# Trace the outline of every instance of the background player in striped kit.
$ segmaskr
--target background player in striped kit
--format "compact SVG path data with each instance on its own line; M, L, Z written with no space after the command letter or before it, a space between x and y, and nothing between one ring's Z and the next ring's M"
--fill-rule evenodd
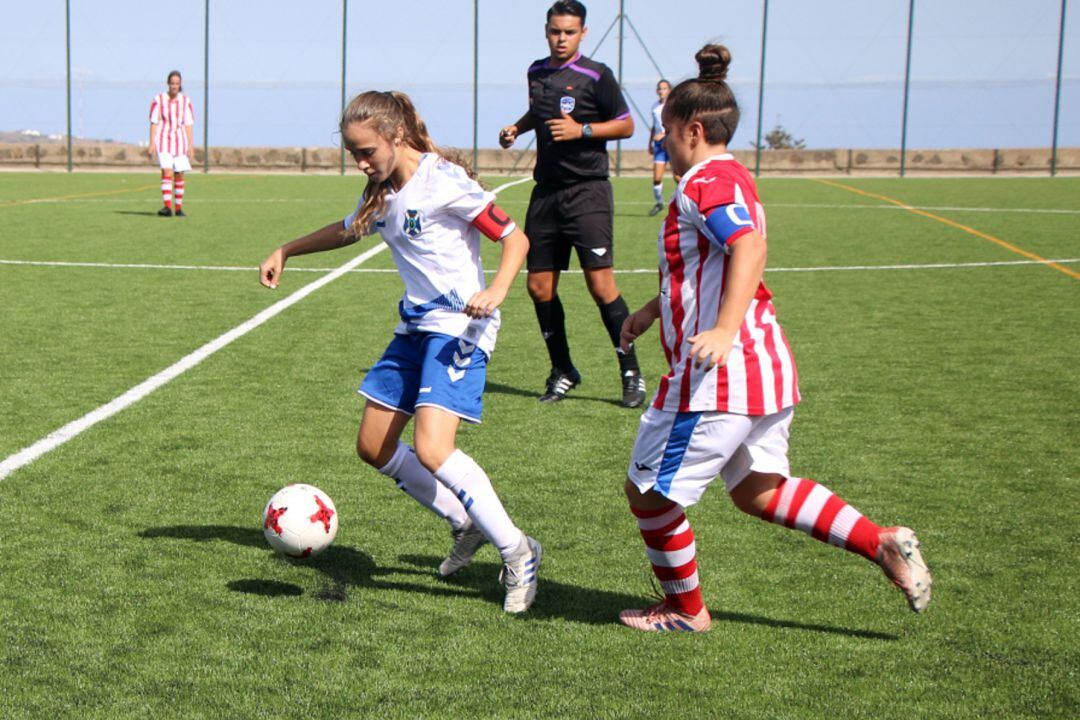
M653 158L653 195L655 203L649 212L649 216L654 216L663 210L663 183L668 161L668 155L663 143L664 131L662 120L662 112L664 104L671 88L669 81L660 78L656 87L657 101L651 108L652 123L648 148L649 153ZM676 177L676 185L680 178Z
M189 155L193 146L192 129L194 122L192 101L182 93L182 79L179 71L172 70L167 77L168 90L154 97L150 111L150 137L148 156L152 162L156 158L161 169L161 191L164 205L157 214L166 217L174 215L180 217L186 216L182 208L185 188L184 173L191 170Z
M678 85L668 97L663 116L672 171L682 176L661 231L658 246L661 293L627 319L622 331L622 341L629 344L661 318L661 342L671 370L660 382L654 400L642 417L624 487L665 598L655 606L621 612L619 621L641 631L707 631L711 618L702 600L697 571L694 536L683 509L697 502L718 473L738 508L761 519L797 529L874 561L904 593L912 610L922 612L930 600L931 578L912 530L901 527L880 528L819 483L791 475L787 458L789 426L799 395L795 365L762 277L766 261L765 214L749 172L726 151L739 119L738 107L725 79L731 58L726 46L708 45L696 54L701 74Z
M357 451L362 460L394 479L402 490L450 524L455 545L438 570L446 577L468 564L479 547L490 540L504 560L500 578L507 589L503 609L514 614L528 609L535 597L542 546L517 528L509 517L483 468L456 446L456 433L461 419L479 424L488 358L493 350L500 320L497 308L502 303L526 256L529 241L464 167L436 146L408 97L401 92L360 93L345 109L339 126L345 145L369 180L354 213L277 249L260 266L260 281L275 288L288 257L337 248L356 242L363 235L378 231L390 248L406 289L399 303L400 322L385 353L365 376L359 391L367 399L357 438ZM480 234L502 244L502 257L495 277L486 289L480 259ZM398 439L413 415L415 450Z

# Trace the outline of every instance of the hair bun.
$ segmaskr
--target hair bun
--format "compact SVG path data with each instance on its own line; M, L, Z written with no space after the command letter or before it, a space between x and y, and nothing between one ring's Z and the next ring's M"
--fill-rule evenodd
M727 76L727 71L731 61L731 53L725 45L711 44L705 46L696 53L695 58L699 66L699 73L698 80L706 82L723 82Z

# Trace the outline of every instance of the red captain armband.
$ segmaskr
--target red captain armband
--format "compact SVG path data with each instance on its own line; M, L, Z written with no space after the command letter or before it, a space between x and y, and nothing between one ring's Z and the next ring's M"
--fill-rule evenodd
M511 233L516 227L515 223L506 215L504 211L492 202L472 221L472 225L491 240L497 242Z

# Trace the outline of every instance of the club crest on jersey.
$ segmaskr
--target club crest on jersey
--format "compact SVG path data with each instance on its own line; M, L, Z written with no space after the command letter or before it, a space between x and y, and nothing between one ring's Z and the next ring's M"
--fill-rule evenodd
M560 109L563 114L570 114L576 106L576 101L574 97L570 96L564 96L560 98Z
M405 219L403 225L404 232L410 237L416 238L422 232L420 210L407 209L405 212Z

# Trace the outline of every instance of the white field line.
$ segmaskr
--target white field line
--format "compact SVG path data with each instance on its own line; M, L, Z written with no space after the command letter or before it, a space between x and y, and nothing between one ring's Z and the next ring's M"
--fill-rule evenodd
M382 242L345 263L328 274L303 287L282 300L265 309L250 319L194 351L169 367L80 418L67 424L0 462L0 480L75 437L91 427L123 410L198 364L205 359L319 289L358 266L388 247ZM497 187L495 192L531 179L527 178Z
M911 205L913 209L928 211L949 211L953 212L1042 214L1071 216L1080 215L1080 209L1048 208L971 207L965 206L929 206ZM192 199L189 192L189 204L281 204L285 203L306 204L341 204L341 200L334 198L238 198L234 199L220 198ZM767 204L767 208L804 209L905 211L903 207L890 205L819 203L792 203L772 202ZM58 203L109 204L124 204L129 205L133 203L160 204L160 200L152 198L76 198L70 199L45 198L18 202L25 205ZM618 200L617 206L652 206L654 201ZM528 205L527 199L501 201L502 205ZM502 186L498 189L530 181L530 177ZM0 202L6 202L1 197Z
M1072 264L1080 262L1080 258L1065 258L1061 259L1050 259L1044 262L1031 260L947 263L834 266L782 267L766 268L766 272L820 272L843 271L910 270L972 268L1037 265L1049 263ZM4 260L0 258L0 265L124 269L186 270L203 271L241 272L254 273L258 268L254 266L221 266L142 264L119 264L80 262ZM343 272L362 274L398 273L394 268L357 268L348 269ZM656 274L657 268L614 269L614 274ZM341 268L302 268L290 267L289 272L329 273L336 272ZM581 274L582 270L566 270L562 274ZM496 270L487 270L485 274L494 274Z

